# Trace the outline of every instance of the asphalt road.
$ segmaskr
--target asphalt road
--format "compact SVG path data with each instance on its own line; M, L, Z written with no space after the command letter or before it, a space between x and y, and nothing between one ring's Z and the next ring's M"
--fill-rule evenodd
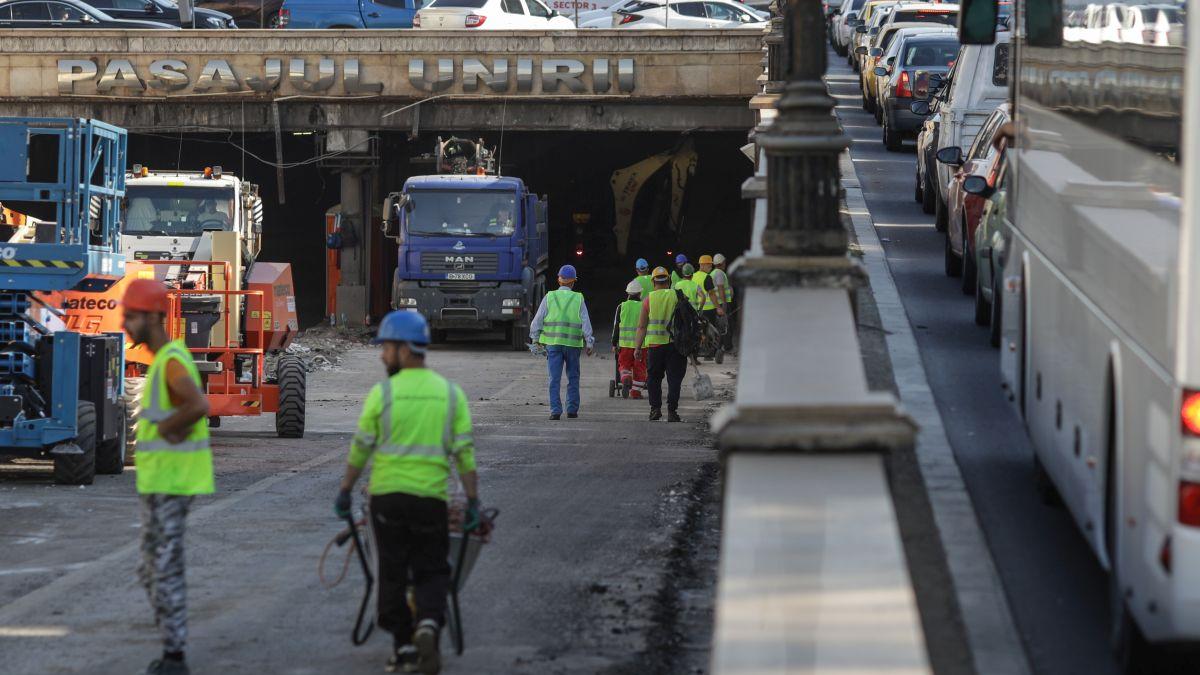
M692 672L707 660L716 541L717 471L704 420L719 401L694 402L685 385L684 424L649 423L645 402L607 398L607 385L613 366L611 355L584 360L583 412L578 420L547 421L544 360L493 345L459 343L433 349L429 364L462 384L472 402L483 502L501 510L496 529L463 593L467 652L447 659L446 673L581 673ZM365 647L353 648L348 637L364 586L356 566L341 585L331 591L320 584L315 570L324 545L342 527L330 512L360 400L381 372L376 350L364 346L344 353L342 369L310 374L308 434L299 442L275 439L270 418L229 421L214 432L218 493L196 502L186 536L191 626L189 660L195 673L381 673L390 638L377 633ZM149 607L134 577L138 524L133 471L81 488L54 487L44 466L0 463L0 674L135 673L160 651ZM718 387L731 390L735 359L706 369ZM335 576L342 559L336 552L329 565Z
M915 142L907 140L902 152L887 152L883 146L881 129L861 106L857 76L841 58L830 52L829 86L838 103L837 113L853 142L851 154L867 203L915 334L928 377L950 441L999 572L1032 667L1037 673L1101 675L1118 672L1108 649L1108 617L1105 576L1066 510L1044 505L1033 488L1032 451L1022 423L1000 388L998 352L989 346L987 332L973 323L973 298L962 294L958 280L946 277L943 270L943 236L913 198Z

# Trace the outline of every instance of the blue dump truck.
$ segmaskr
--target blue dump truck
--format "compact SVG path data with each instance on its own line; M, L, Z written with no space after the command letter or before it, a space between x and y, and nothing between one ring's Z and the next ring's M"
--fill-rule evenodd
M486 175L481 168L471 173L458 173L475 169L473 164L446 162L456 173L410 177L405 181L402 191L389 194L382 209L384 234L399 241L399 258L392 291L392 308L420 311L430 323L434 343L444 341L447 331L503 329L513 349L525 349L530 321L546 291L548 256L547 200L531 192L520 178ZM439 169L443 166L439 149Z

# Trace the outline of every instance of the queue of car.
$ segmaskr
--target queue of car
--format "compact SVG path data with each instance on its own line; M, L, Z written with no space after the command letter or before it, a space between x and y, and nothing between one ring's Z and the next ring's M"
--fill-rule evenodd
M915 139L917 152L914 197L927 213L935 214L936 229L944 233L945 274L961 278L962 292L975 295L975 320L981 325L993 324L992 343L999 345L999 287L1005 248L1004 222L1008 173L1002 135L1011 114L1007 102L1010 33L1002 29L990 45L960 45L955 30L959 5L901 0L847 0L827 13L830 43L858 72L863 109L874 113L887 151L901 151L906 140ZM1008 12L1000 12L1000 21L1007 23Z
M0 0L0 28L29 29L84 29L91 28L114 29L168 29L191 28L218 29L238 28L235 20L228 14L204 8L196 8L188 21L184 22L178 5L172 0L96 0L86 3L79 0Z

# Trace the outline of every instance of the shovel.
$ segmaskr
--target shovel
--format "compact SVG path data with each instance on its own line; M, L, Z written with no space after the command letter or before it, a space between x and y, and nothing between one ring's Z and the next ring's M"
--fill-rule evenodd
M694 396L695 400L700 401L711 398L714 394L713 386L710 377L706 374L701 373L697 367L695 376L692 383Z

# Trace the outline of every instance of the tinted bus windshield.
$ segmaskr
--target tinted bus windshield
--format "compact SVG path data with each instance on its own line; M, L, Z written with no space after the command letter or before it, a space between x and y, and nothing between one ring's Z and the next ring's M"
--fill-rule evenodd
M206 231L232 230L236 213L233 187L196 187L134 184L127 187L123 233L131 235L147 235L195 237Z
M507 236L513 234L516 224L516 196L513 192L496 190L490 191L462 190L413 190L408 193L412 208L407 217L407 229L410 234L425 235L479 236Z

